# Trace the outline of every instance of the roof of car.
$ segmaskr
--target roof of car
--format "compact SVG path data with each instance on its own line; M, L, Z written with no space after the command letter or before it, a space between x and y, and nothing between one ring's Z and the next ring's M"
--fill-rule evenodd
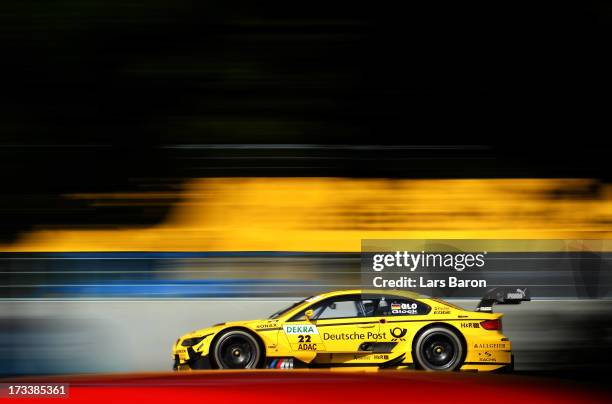
M372 295L383 294L401 296L410 299L424 299L426 297L414 292L402 290L376 289L349 289L347 290L336 290L318 294L304 300L294 307L286 311L283 315L289 317L294 315L301 310L307 305L332 297L337 296L356 294L365 295L371 294Z
M415 292L402 290L376 289L351 289L347 290L339 290L322 293L317 296L324 298L334 296L346 295L351 294L388 294L402 296L407 298L416 299L421 299L425 297Z

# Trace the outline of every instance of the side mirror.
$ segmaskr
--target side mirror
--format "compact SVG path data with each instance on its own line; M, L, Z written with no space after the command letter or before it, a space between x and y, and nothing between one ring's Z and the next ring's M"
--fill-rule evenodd
M311 309L305 311L304 315L307 320L309 320L313 317L314 313L315 312Z

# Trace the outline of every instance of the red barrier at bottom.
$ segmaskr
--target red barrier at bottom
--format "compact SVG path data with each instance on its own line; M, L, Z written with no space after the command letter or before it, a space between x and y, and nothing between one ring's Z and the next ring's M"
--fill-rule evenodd
M353 403L392 404L408 402L433 403L483 402L488 403L571 403L612 402L609 392L566 380L561 382L549 379L510 375L463 373L433 373L409 371L351 372L284 370L261 370L257 371L207 371L184 373L162 373L115 375L59 376L2 380L3 384L46 383L69 383L68 398L5 398L19 402L89 403L113 404L118 403L277 403L290 404L313 403Z

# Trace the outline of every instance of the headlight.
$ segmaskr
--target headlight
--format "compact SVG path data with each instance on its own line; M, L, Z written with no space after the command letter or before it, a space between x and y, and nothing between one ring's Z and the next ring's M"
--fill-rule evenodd
M188 347L196 345L203 340L207 336L202 336L201 337L189 338L182 341L181 346Z

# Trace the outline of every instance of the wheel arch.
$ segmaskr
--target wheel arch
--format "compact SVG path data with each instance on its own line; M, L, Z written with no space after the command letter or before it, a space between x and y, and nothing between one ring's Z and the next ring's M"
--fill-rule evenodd
M266 360L267 354L265 345L262 338L254 331L248 327L240 326L231 326L218 331L215 335L211 341L209 351L210 362L213 368L218 368L214 358L213 351L219 338L224 334L230 331L238 330L243 331L253 336L258 343L262 353L262 356L258 365L258 367L264 364Z
M420 328L414 336L412 341L411 348L411 354L413 363L418 366L417 362L415 359L415 346L417 341L422 333L429 329L436 327L440 327L445 328L454 333L459 339L461 341L463 354L462 352L461 362L464 362L468 352L467 351L468 347L467 342L464 335L460 331L457 327L445 322L434 322L426 325Z

